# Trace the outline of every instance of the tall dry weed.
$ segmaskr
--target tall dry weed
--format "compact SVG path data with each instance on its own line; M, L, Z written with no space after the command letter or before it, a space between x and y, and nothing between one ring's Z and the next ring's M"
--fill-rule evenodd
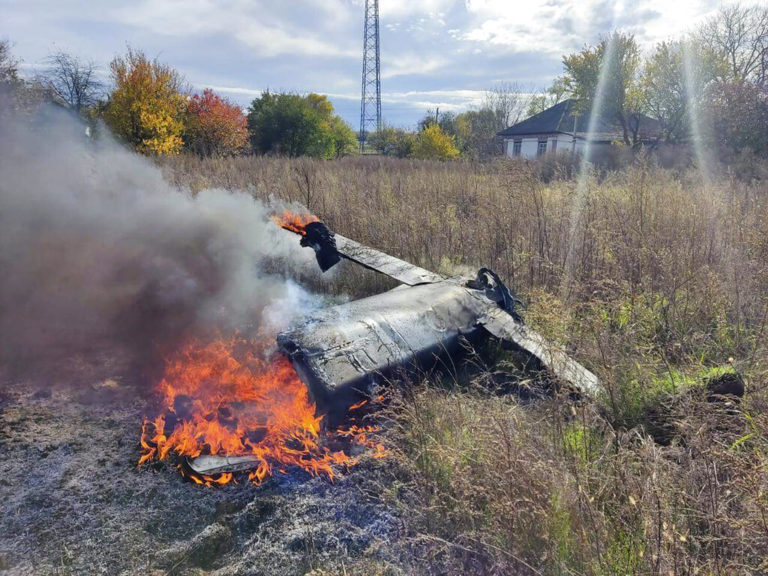
M399 463L391 497L405 507L404 517L422 572L438 574L768 574L768 452L766 324L768 320L768 184L758 179L749 184L726 176L705 187L695 172L665 171L646 159L618 172L588 175L580 185L568 169L520 162L474 163L437 163L379 158L350 158L336 162L255 157L204 160L183 156L162 160L169 181L196 190L208 187L249 190L257 197L273 196L303 204L340 233L435 271L450 274L486 266L494 269L528 302L527 321L562 344L601 378L606 392L595 404L573 405L558 397L524 407L480 388L421 386L394 403L390 440ZM748 393L742 402L709 402L705 390L708 381L727 371L741 373ZM358 296L393 286L383 278L348 267L334 276L335 288Z

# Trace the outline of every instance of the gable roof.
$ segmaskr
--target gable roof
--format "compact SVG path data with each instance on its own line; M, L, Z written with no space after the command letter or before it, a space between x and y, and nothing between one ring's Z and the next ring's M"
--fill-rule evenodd
M576 109L576 99L567 99L498 133L501 137L527 136L558 133L571 134L581 138L586 138L590 117L590 112L586 111L579 113ZM592 139L610 141L622 137L622 129L619 122L598 117ZM658 136L661 131L661 126L658 121L642 114L637 114L640 124L639 134L641 138L648 138Z

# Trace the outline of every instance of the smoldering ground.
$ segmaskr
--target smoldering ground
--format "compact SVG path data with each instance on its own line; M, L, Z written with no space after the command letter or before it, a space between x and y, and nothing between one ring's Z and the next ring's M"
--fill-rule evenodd
M147 369L182 338L206 336L216 332L275 333L291 319L315 305L316 298L286 278L293 270L314 270L313 256L298 248L296 240L273 224L270 217L275 208L253 199L248 193L206 190L194 196L187 191L172 189L152 163L104 137L95 141L85 137L83 125L65 113L49 109L29 118L5 116L0 124L0 362L18 373L55 367L74 354L97 354L118 345L127 350L133 361Z

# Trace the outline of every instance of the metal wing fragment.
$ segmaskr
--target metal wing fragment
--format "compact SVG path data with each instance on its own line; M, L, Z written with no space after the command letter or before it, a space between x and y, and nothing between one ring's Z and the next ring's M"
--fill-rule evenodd
M442 276L361 244L338 234L335 234L337 251L345 258L355 262L366 268L382 273L404 284L411 286L428 283L435 283L446 279Z
M401 283L411 286L442 281L444 277L364 245L333 232L323 223L319 221L313 221L305 223L299 218L276 218L277 223L283 228L302 236L300 245L314 249L318 264L323 272L337 264L342 257L359 264L364 267L389 276Z
M479 318L478 323L494 336L500 339L509 341L535 356L542 364L546 368L561 380L569 383L584 393L593 397L599 392L600 386L599 379L592 373L562 350L549 343L539 334L528 327L516 321L504 310L498 308L490 310Z
M263 461L263 458L253 455L203 455L192 459L188 459L187 462L191 470L200 475L211 475L224 472L233 472L247 470L255 468Z

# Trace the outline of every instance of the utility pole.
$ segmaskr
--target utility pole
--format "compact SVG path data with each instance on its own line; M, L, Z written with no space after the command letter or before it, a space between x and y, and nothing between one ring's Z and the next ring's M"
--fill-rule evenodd
M366 140L371 132L378 132L381 127L381 102L380 69L379 18L379 5L378 0L365 0L365 15L363 43L362 91L361 106L361 115L359 137L361 153L365 151Z

